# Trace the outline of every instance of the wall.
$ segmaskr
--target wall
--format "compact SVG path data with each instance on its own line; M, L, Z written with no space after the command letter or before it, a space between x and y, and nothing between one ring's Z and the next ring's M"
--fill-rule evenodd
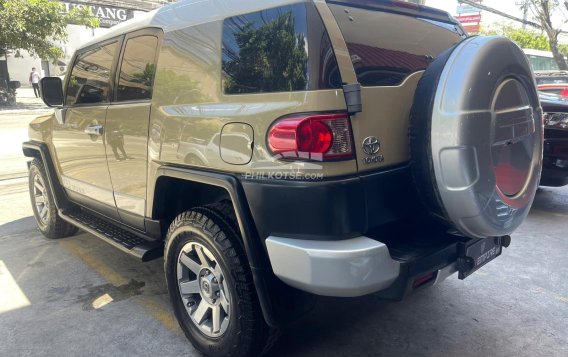
M108 28L89 29L84 26L74 25L67 25L68 38L68 42L58 44L64 50L64 57L59 60L65 64L69 64L76 49L80 47L97 35L102 34L109 30ZM11 80L21 81L22 86L31 86L28 81L32 66L37 68L38 72L41 68L42 59L33 57L26 51L20 51L23 58L17 58L12 55L8 55L7 60L8 70ZM67 66L49 63L50 76L56 76L61 74L67 70ZM134 11L134 18L135 18L146 12L140 11Z

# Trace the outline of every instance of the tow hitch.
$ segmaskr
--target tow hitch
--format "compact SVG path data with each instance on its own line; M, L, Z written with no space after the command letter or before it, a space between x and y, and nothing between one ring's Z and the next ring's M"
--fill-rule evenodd
M480 239L468 242L463 242L459 244L458 251L457 268L459 272L458 278L462 280L464 279L500 255L501 255L503 247L507 248L511 242L511 237L507 235L508 236Z

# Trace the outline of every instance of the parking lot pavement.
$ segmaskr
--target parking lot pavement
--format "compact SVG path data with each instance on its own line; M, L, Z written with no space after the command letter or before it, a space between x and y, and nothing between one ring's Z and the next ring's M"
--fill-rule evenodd
M0 106L0 180L9 178L25 176L27 171L24 157L22 153L21 143L27 139L28 135L27 125L36 117L50 113L51 110L44 105L40 98L35 98L32 88L20 88L17 92L17 105L13 107Z
M534 207L528 220L514 236L512 246L504 251L504 255L462 282L453 276L440 285L417 292L401 303L379 301L372 296L354 299L322 299L314 311L301 322L286 329L271 356L309 356L316 355L339 356L420 356L449 355L472 356L567 356L568 350L568 266L565 259L568 254L568 188L558 189L544 188L539 190ZM45 355L51 356L84 355L114 356L119 355L154 356L197 355L178 328L171 312L162 273L163 259L143 264L84 232L73 238L51 241L40 235L31 216L25 179L0 181L0 356Z

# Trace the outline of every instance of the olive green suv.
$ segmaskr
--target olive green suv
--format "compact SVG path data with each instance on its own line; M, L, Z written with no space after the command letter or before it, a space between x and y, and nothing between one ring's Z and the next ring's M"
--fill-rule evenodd
M398 301L411 291L438 283L457 271L461 280L500 254L527 215L537 189L542 163L542 114L529 64L521 49L502 37L467 37L458 23L447 13L406 2L379 0L264 0L214 1L186 0L170 5L115 27L77 51L64 84L59 78L44 78L41 83L44 103L54 108L54 114L32 121L23 153L32 158L29 168L31 204L40 230L49 239L73 235L79 228L144 261L164 256L165 275L174 312L184 333L198 350L209 356L258 355L268 350L279 329L309 312L318 296L354 297L369 294Z

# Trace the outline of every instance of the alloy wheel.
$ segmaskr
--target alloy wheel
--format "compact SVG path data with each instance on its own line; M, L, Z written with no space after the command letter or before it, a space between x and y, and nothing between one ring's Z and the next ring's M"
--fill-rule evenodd
M229 290L226 284L225 275L218 261L209 249L198 243L191 242L184 245L178 257L177 268L177 276L179 292L190 319L199 330L208 337L220 337L227 330L230 319L230 301Z

